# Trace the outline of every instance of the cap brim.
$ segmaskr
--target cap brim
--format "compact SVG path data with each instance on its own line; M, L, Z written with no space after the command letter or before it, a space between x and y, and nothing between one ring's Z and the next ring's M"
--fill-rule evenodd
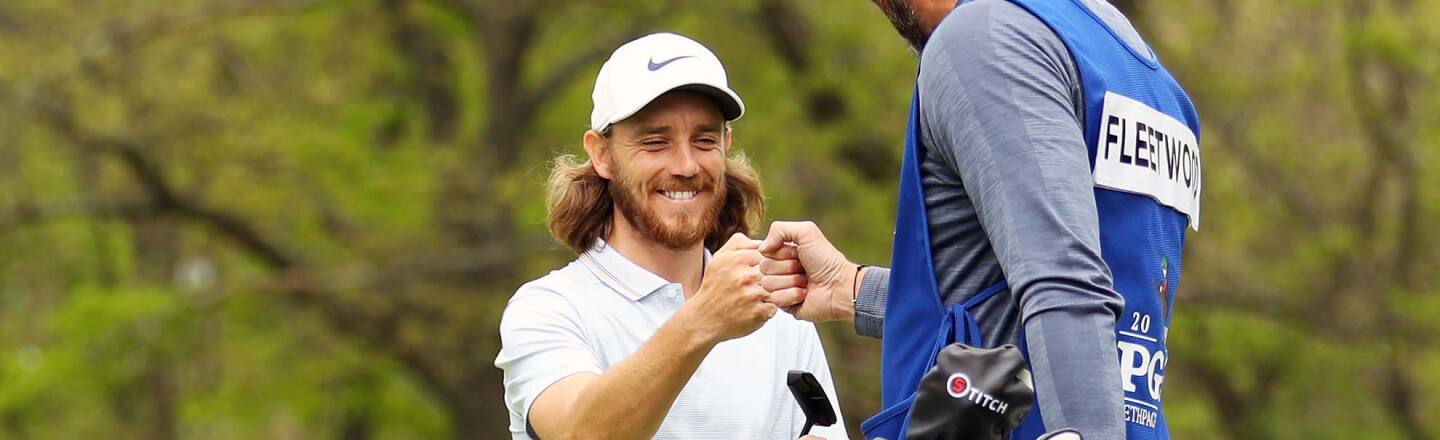
M717 105L726 121L733 121L742 116L744 112L743 102L731 91L712 85L700 83L692 83L677 86L664 90L652 96L647 100L633 104L632 107L611 117L608 125L624 120L638 113L655 100L667 93L675 91L689 91L699 93L711 98ZM604 128L603 127L593 129L600 130Z
M691 91L704 94L712 98L720 108L723 117L728 121L732 121L741 117L744 111L743 104L738 97L733 92L710 85L706 84L689 84L676 87L669 91Z

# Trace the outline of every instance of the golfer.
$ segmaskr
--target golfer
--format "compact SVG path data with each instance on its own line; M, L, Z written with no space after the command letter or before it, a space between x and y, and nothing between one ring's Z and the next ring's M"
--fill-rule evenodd
M742 234L764 218L760 181L742 155L732 151L730 122L743 115L742 99L728 87L724 66L710 50L686 37L663 33L642 37L618 48L600 70L593 93L594 105L589 129L582 135L587 161L564 155L557 160L548 185L548 226L556 239L579 255L574 262L520 287L507 305L500 325L502 348L495 362L502 370L512 438L795 439L805 427L805 416L786 385L789 370L809 370L835 403L835 391L824 352L813 324L776 312L760 282L758 243ZM814 428L814 435L833 439L848 438L843 424Z

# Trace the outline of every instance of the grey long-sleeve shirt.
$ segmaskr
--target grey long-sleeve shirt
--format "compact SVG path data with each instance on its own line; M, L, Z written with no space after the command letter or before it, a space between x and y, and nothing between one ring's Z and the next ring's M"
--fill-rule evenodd
M1123 307L1123 298L1112 289L1110 271L1100 256L1099 229L1087 148L1083 138L1084 104L1078 69L1063 42L1048 26L1021 8L1005 0L973 0L958 7L939 26L923 50L919 77L922 139L927 147L920 162L938 285L946 305L960 303L1004 277L1011 287L974 310L987 346L1019 342L1022 324L1047 430L1069 427L1078 428L1087 438L1116 439L1124 438L1123 403L1113 324ZM860 285L855 324L858 333L874 337L882 334L888 269L869 270ZM1149 49L1121 13L1103 0L1088 0L1084 3L1132 46L1147 54Z

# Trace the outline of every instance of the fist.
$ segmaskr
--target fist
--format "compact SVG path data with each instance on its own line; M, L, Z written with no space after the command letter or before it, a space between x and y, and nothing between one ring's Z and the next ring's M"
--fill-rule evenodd
M758 266L764 258L758 253L759 242L737 233L713 255L705 270L700 287L695 295L687 300L682 308L691 324L710 341L716 343L745 336L758 329L773 316L778 308L767 301L770 295L761 285L762 275Z
M766 238L757 250L766 258L759 266L763 274L762 286L771 293L770 301L798 318L816 322L841 319L853 320L854 282L859 268L833 246L813 222L773 222Z

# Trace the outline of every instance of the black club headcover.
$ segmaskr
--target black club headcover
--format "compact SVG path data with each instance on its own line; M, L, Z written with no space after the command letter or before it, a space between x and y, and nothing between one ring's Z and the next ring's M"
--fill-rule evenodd
M956 342L944 348L937 356L937 365L922 378L911 412L907 438L913 440L1004 440L1033 405L1033 387L1025 360L1017 348L1011 345L990 349L980 349Z

